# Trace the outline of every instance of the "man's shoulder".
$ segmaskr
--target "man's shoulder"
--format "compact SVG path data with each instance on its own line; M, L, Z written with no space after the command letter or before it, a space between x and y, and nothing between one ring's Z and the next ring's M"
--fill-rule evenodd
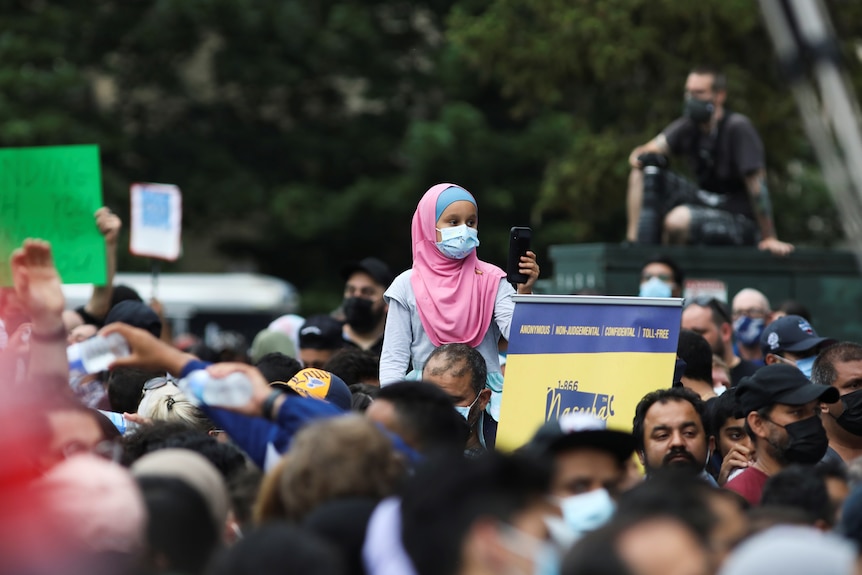
M839 453L830 445L827 450L823 457L815 466L832 465L836 465L842 467L846 469L846 463Z
M728 125L737 125L744 124L753 125L749 117L741 113L733 111L729 111L726 117L726 121Z
M498 423L493 417L487 410L482 412L482 433L486 448L490 450L494 449L496 444L496 440L498 425Z
M370 346L362 344L367 344L367 342L359 342L351 338L351 334L345 331L344 336L346 347L350 349L354 349L363 350L379 357L382 352L383 341L384 339L384 334L381 334Z
M697 132L697 127L692 120L684 116L678 118L666 126L660 134L664 137L670 152L675 155L687 153L691 151L696 140Z
M667 125L662 131L661 133L667 137L677 135L683 133L694 132L696 129L696 124L688 118L684 116L680 116Z
M743 114L736 112L729 112L726 117L725 124L726 130L729 132L752 132L757 133L757 131L749 117Z

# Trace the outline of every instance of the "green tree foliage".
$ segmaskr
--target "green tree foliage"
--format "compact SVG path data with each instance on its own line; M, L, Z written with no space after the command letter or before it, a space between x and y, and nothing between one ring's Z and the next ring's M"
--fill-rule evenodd
M128 185L135 181L176 182L184 192L185 256L175 267L186 270L213 270L244 264L288 279L304 289L306 312L325 309L340 299L339 263L368 255L383 257L397 270L410 266L409 220L423 191L441 180L459 183L476 194L480 208L480 256L498 264L505 261L508 227L533 223L539 257L550 243L622 240L626 158L631 147L653 136L680 111L683 78L694 61L724 64L730 79L730 105L751 116L765 139L781 234L792 240L824 242L835 236L834 221L801 134L793 103L775 72L772 51L754 3L743 0L652 0L429 0L420 4L389 0L236 0L70 1L0 0L0 146L95 143L102 147L106 202L128 217ZM862 19L841 17L841 35L854 39L859 31L842 29ZM145 269L147 264L126 256L121 268ZM844 9L855 14L861 8L845 3Z
M495 86L482 83L443 33L451 1L408 4L391 0L370 1L225 0L130 2L104 0L96 3L7 2L4 11L8 25L0 49L8 74L2 84L12 105L0 107L0 145L95 142L102 146L108 204L126 212L128 184L136 180L178 183L184 193L185 258L178 264L184 269L211 269L226 261L252 261L260 271L280 275L307 289L312 307L325 307L338 299L339 263L372 254L387 259L396 271L410 266L409 220L423 191L439 181L454 181L475 192L481 204L483 258L504 262L508 227L527 223L547 159L566 148L572 122L567 114L549 110L526 119L513 118ZM122 267L145 267L146 263L127 258Z
M803 139L796 107L777 69L771 43L762 22L757 3L745 0L682 2L671 0L578 0L496 0L490 3L462 2L454 7L449 20L450 37L487 81L499 83L511 103L513 113L524 117L548 109L571 112L575 126L567 152L551 159L534 209L535 219L544 222L542 233L556 241L612 241L622 239L627 155L633 147L653 137L681 111L683 82L689 69L700 62L723 67L729 78L728 107L750 116L764 140L781 237L804 243L827 243L835 240L834 211L822 184L811 168L813 158ZM850 54L859 35L859 5L835 1L839 8L838 32ZM788 171L788 167L803 162L801 168ZM850 63L858 71L855 56Z

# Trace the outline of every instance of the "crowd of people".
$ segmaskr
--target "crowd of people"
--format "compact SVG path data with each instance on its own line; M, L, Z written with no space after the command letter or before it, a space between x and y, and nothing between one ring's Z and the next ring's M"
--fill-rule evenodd
M479 209L475 197L457 184L438 184L420 199L412 223L413 267L398 276L373 256L343 267L344 303L329 315L278 317L247 348L213 349L189 334L172 336L160 306L119 285L96 288L86 306L68 310L48 243L29 239L11 255L14 288L0 291L0 406L5 433L0 434L0 572L14 574L152 574L465 575L503 573L584 575L849 574L862 573L862 345L818 336L800 305L788 313L772 309L764 293L742 289L729 306L713 298L685 301L675 378L639 400L630 429L616 429L586 413L569 413L541 425L527 443L510 454L494 450L515 293L530 294L540 269L533 251L520 259L526 283L510 286L502 269L477 259ZM670 259L658 257L643 266L641 296L679 296L683 273ZM81 344L120 336L125 345L103 370L81 368ZM120 220L105 208L96 213L96 224L105 236L111 275Z

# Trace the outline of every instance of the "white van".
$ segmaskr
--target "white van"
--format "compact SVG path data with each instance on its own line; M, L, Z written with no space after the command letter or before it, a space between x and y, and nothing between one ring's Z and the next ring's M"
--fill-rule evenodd
M270 276L246 273L202 274L163 273L158 276L155 295L165 308L165 315L171 321L174 335L190 332L203 337L207 325L215 323L219 329L237 331L245 335L249 342L258 331L265 328L274 319L284 314L295 313L299 310L299 294L293 285L281 279ZM151 274L141 273L117 273L114 281L114 285L125 285L135 289L145 302L149 302L153 294L153 278ZM92 293L92 286L88 284L70 284L63 286L68 308L73 308L86 304Z

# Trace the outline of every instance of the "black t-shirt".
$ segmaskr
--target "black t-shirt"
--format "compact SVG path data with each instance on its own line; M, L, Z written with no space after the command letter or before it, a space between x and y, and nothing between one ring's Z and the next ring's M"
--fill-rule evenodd
M370 348L366 349L370 354L379 358L382 353L384 335L382 333L380 337ZM358 349L362 349L359 345L352 341L345 338L345 341L348 346Z
M758 370L760 366L750 361L743 359L741 359L740 363L730 370L731 387L736 387L742 378L753 375Z
M675 155L683 155L687 157L701 189L725 196L725 201L714 207L754 219L745 183L745 177L765 167L763 143L748 117L727 111L714 132L706 135L691 119L683 117L675 120L661 132L665 137L671 152Z

